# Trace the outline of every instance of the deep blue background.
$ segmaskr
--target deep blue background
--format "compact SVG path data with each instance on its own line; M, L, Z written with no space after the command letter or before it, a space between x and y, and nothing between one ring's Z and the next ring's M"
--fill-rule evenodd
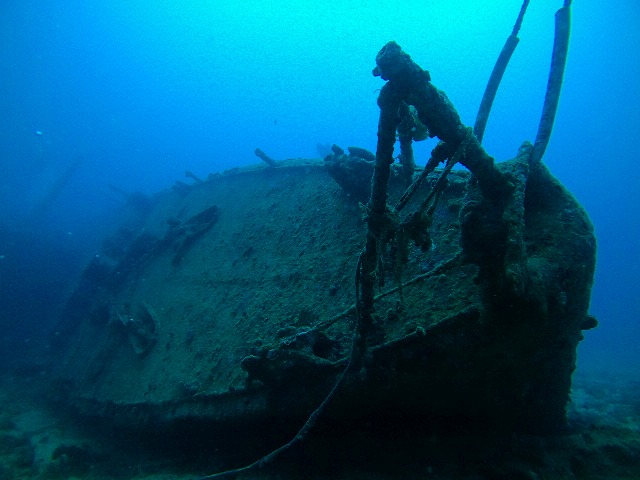
M430 70L434 85L446 91L466 124L472 124L491 69L520 9L520 1L408 1L400 2L329 0L184 1L116 0L108 2L5 0L0 7L0 290L0 345L5 355L28 350L29 343L49 327L65 294L73 287L74 276L98 248L101 231L121 199L108 186L151 193L168 187L188 169L199 175L257 162L252 151L258 146L274 158L317 157L316 143L356 145L374 150L377 119L376 94L383 81L371 75L376 53L389 40L395 40L424 68ZM623 372L640 377L640 297L637 284L640 277L640 207L637 136L640 125L640 4L634 0L575 2L569 58L559 113L544 161L588 210L598 235L598 263L591 311L600 321L600 328L589 332L580 348L580 368L587 372ZM512 157L523 140L534 139L543 101L553 38L553 16L561 0L532 1L520 33L521 40L498 94L484 140L485 148L500 161ZM66 170L70 179L53 203L44 200ZM422 164L432 143L419 148Z

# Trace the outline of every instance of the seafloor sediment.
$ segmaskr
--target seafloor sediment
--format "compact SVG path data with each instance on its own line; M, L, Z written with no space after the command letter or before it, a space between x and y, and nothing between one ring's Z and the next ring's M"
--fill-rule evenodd
M302 447L278 460L269 470L258 473L260 479L364 479L419 478L445 480L546 479L634 480L640 477L640 381L609 377L579 376L575 379L569 411L570 429L563 434L548 436L519 435L493 436L466 430L464 425L453 425L448 429L433 429L426 425L365 425L356 430L332 431L316 430ZM279 432L256 432L254 437L207 439L174 435L171 439L149 432L141 434L97 424L84 424L76 417L48 404L41 390L42 378L4 374L0 379L0 479L51 479L125 480L194 479L205 473L242 464L274 447Z

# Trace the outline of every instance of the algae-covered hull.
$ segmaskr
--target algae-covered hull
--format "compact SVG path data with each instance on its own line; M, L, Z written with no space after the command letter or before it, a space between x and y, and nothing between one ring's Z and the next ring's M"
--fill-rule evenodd
M149 201L131 201L119 229L105 241L104 249L87 268L55 332L55 350L64 359L55 366L55 394L77 410L134 426L169 425L186 419L248 425L267 420L303 420L325 397L348 362L355 326L355 269L365 241L366 229L358 192L339 187L337 170L358 176L356 165L369 165L366 159L336 155L325 160L284 161L276 166L241 169L159 193ZM580 331L594 325L587 312L594 267L595 243L589 219L573 197L540 164L532 168L517 158L498 166L516 185L508 207L495 216L466 171L452 172L429 227L430 241L408 249L406 262L400 262L402 245L390 244L381 259L374 319L362 368L340 391L327 414L328 419L411 416L499 422L510 427L549 430L562 425ZM404 191L407 179L397 174L390 181L390 204ZM427 187L411 201L418 204L431 190ZM370 176L358 179L368 185Z

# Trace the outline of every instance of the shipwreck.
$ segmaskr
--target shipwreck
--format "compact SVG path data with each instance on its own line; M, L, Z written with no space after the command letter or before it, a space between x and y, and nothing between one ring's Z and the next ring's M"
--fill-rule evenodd
M596 243L590 219L575 198L553 177L542 161L557 106L569 37L569 1L559 10L549 86L536 142L524 142L512 160L497 163L480 145L486 120L504 68L516 44L526 2L496 66L474 128L463 125L453 105L418 65L392 41L377 54L374 74L386 80L378 99L380 110L377 152L335 146L326 158L275 161L267 156L266 164L240 168L174 186L142 202L138 197L123 210L121 223L87 267L57 326L52 343L56 359L52 385L57 397L78 412L135 428L165 428L195 422L224 427L251 428L264 422L284 421L303 427L293 441L300 441L314 423L405 417L433 423L452 419L509 431L555 432L562 430L581 333L597 324L588 311L595 264ZM430 136L441 140L424 167L415 166L411 144ZM400 144L399 162L393 155L397 139Z

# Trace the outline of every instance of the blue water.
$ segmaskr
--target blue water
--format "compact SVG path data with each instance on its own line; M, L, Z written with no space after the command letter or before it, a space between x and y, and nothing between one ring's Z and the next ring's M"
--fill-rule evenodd
M152 193L183 179L185 169L205 178L208 173L259 162L252 152L257 146L274 158L318 157L317 143L356 145L375 150L377 115L376 96L383 81L371 75L376 53L388 40L396 40L450 97L465 123L472 126L488 76L520 9L520 1L425 1L383 2L254 0L249 2L117 0L107 2L4 0L0 8L0 299L0 347L23 352L52 324L61 301L74 284L74 276L97 250L104 226L122 199L110 187ZM640 4L634 0L574 2L572 34L564 88L551 141L544 160L554 174L570 189L590 214L598 239L598 262L591 309L601 326L587 333L579 351L579 369L586 372L640 376L640 214L637 133L640 127ZM535 137L546 85L552 43L554 12L563 2L533 0L520 33L521 40L498 93L484 140L485 148L499 161L514 156L521 141ZM418 163L424 163L433 142L418 147ZM50 203L47 196L67 171L68 177Z

